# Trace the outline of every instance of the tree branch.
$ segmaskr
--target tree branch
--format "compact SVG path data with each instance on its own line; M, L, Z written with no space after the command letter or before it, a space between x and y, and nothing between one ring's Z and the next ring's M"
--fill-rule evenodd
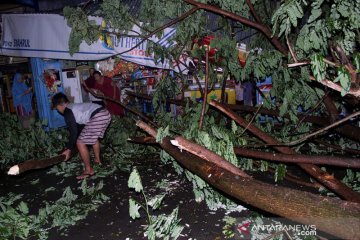
M256 22L261 23L263 23L257 13L252 3L251 4L251 0L246 0L246 4L247 4L250 10L251 14L252 14L256 21Z
M195 143L180 136L176 136L175 140L171 140L171 143L175 146L179 148L180 150L184 150L201 158L209 162L211 162L228 171L234 174L234 175L249 178L250 176L240 169L231 163L229 162L219 155L211 151L206 148Z
M333 198L325 197L306 192L268 184L256 180L252 178L237 176L211 162L208 162L203 159L185 151L182 152L171 144L169 137L165 137L160 145L167 152L188 170L197 175L214 187L241 201L274 214L291 219L298 222L306 224L315 224L318 229L345 239L358 239L360 234L359 227L360 204L354 203ZM149 134L156 135L156 130L147 125L142 127L145 131L149 130Z
M270 41L276 49L282 53L283 55L287 56L288 50L279 39L273 36L272 32L267 26L262 23L259 23L235 14L231 12L222 9L218 7L202 3L192 0L184 0L184 2L196 6L201 9L202 9L219 14L239 22L250 27L258 30L264 34Z
M152 31L148 34L140 41L133 47L127 50L120 53L119 54L119 55L124 54L131 51L135 49L139 46L145 41L157 33L169 27L186 18L198 10L199 10L199 7L195 7L190 10L186 12L178 17L172 20L160 27Z
M284 146L293 146L301 143L315 136L323 133L330 129L335 127L347 121L352 118L354 118L360 115L360 111L358 111L344 118L325 127L316 131L301 138L287 143L271 144L256 145L256 147L269 146L279 146L277 147Z
M315 136L323 133L330 129L335 127L347 121L360 115L360 111L359 111L349 115L348 116L321 129L305 136L300 139L284 144L284 145L289 146L291 146L296 145L305 141Z
M298 60L295 53L289 40L287 36L286 35L286 39L287 45L291 54L293 58L295 63L298 63Z
M354 192L353 190L333 176L322 170L315 165L311 164L298 164L301 168L318 181L339 195L348 200L356 202L360 202L360 193ZM242 127L246 127L248 123L245 119L237 115L230 109L226 105L219 103L215 101L211 101L210 105L216 108L224 113L232 119ZM263 141L268 144L280 144L277 140L268 134L259 129L255 125L251 124L248 128L249 132L250 132ZM280 146L274 146L275 149L282 153L287 154L297 154L294 150L288 147Z
M356 68L352 65L350 60L349 59L346 55L343 49L340 45L336 43L333 47L334 51L338 54L340 62L343 64L349 73L351 77L351 81L355 83L358 83L359 81L357 77L357 75Z
M102 95L95 92L87 86L85 82L82 84L86 90L96 97L114 102L115 103L126 109L130 112L132 113L156 127L160 127L148 117L144 114L133 109L129 107L120 101L118 100L113 99L113 98Z
M331 156L319 156L299 155L293 155L277 153L258 151L245 148L241 147L234 147L235 154L244 157L254 158L264 160L272 161L276 162L293 163L305 163L319 165L326 165L342 167L349 168L360 168L360 160L353 158L346 158Z
M206 55L205 64L205 85L203 99L202 108L200 117L199 122L199 130L201 130L203 125L203 122L206 110L207 101L208 91L209 71L209 51L209 47L207 46L205 46Z
M44 159L38 160L40 159L34 159L22 162L17 165L12 166L9 170L7 175L17 175L30 170L35 169L40 169L49 167L64 161L65 159L65 155L61 154L50 158Z
M320 81L321 84L332 89L336 91L341 92L344 90L343 87L342 87L336 83L333 82L327 79L324 79ZM356 97L356 98L360 98L360 89L358 89L350 88L346 95L350 95ZM316 81L316 80L314 76L310 76L310 80Z

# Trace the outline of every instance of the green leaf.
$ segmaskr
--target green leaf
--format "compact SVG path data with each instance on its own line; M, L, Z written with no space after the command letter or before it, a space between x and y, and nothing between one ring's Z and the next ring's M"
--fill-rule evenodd
M338 75L334 81L335 82L339 82L343 89L342 88L341 95L344 96L345 96L349 90L351 85L351 80L350 76L347 71L344 67L339 67L337 73L338 71Z
M312 8L311 14L308 20L308 23L312 23L313 22L317 19L319 18L322 13L322 11L323 10L314 8L313 10Z
M311 68L314 75L317 81L321 81L325 79L326 75L327 64L323 61L323 57L320 55L316 54L311 57Z
M29 212L29 210L27 204L25 202L21 201L18 206L19 211L20 211L25 214L28 214Z
M233 133L237 133L236 132L238 128L237 123L236 125L235 121L232 120L231 123L231 128Z
M139 212L140 206L136 201L131 198L129 200L129 214L132 219L140 218L140 214Z
M159 208L160 207L163 200L166 195L167 194L161 194L163 195L158 195L154 197L148 201L148 205L154 209L154 210Z
M211 128L213 135L219 139L223 139L223 136L220 130L214 125L212 125Z
M156 142L158 142L162 143L162 139L168 136L170 136L169 129L169 124L165 129L161 127L158 129L156 137Z
M276 165L275 176L275 182L279 181L277 180L281 180L285 177L286 173L286 165L282 164L278 164Z
M143 188L140 176L138 170L135 168L134 168L130 175L128 182L128 187L130 188L134 188L136 192L144 191L143 190Z

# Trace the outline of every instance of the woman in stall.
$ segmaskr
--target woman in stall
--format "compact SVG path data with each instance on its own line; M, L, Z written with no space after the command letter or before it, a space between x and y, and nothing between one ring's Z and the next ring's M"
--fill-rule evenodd
M13 80L12 90L13 104L16 109L16 111L18 118L20 122L24 128L28 128L30 123L30 118L32 114L32 87L29 87L26 85L24 76L20 73L16 73Z
M111 78L102 75L99 71L95 71L93 75L95 82L93 88L94 89L101 92L102 95L112 98L112 99L120 101L120 91L118 87L116 85ZM118 104L114 102L108 100L104 100L107 109L110 113L111 115L124 116L124 109Z

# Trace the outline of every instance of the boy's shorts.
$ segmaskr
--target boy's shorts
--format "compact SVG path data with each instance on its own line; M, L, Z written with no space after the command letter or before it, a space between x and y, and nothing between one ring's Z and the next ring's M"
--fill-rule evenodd
M103 138L105 132L111 121L111 116L107 109L103 109L92 117L88 123L86 123L77 140L79 142L88 145L94 145L99 138Z

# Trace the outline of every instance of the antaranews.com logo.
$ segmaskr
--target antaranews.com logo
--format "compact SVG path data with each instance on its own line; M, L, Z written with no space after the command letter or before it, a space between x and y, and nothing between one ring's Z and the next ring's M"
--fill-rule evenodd
M231 217L227 218L229 219L225 219L226 225L223 232L228 238L240 240L245 240L254 239L258 240L289 239L298 240L309 239L316 239L317 229L315 225L310 225L294 223L282 218L266 218L262 217L246 218L236 218L230 219Z

